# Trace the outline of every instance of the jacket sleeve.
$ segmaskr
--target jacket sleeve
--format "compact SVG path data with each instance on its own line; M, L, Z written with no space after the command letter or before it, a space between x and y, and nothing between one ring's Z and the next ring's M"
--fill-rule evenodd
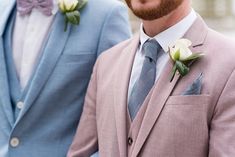
M235 71L233 71L224 88L221 94L216 107L215 108L210 128L210 132L209 151L209 157L230 157L235 156Z
M98 48L97 53L98 55L102 52L127 39L131 37L131 32L128 15L128 11L126 6L121 2L117 1L109 10L107 13L107 15L103 24L99 40Z

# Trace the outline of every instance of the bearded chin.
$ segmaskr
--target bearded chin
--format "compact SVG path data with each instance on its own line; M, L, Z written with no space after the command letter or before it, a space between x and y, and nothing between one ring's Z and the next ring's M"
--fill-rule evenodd
M161 18L162 17L167 15L177 8L179 6L180 6L183 1L184 0L162 0L160 4L161 5L155 6L150 7L152 8L144 9L139 9L133 8L131 4L131 0L126 0L126 2L129 7L136 16L144 20L148 20L149 21Z
M160 10L156 11L156 9L149 9L147 10L132 10L135 15L140 18L144 20L149 20L149 21L153 20L158 19L166 15L167 15L164 11Z

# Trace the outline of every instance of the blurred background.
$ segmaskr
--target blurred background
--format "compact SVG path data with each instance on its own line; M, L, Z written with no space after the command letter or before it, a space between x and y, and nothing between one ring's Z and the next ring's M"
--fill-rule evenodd
M235 39L235 0L192 0L195 11L199 13L210 27L217 31L222 33ZM130 19L132 27L133 32L135 32L139 30L140 20L133 15L130 10Z

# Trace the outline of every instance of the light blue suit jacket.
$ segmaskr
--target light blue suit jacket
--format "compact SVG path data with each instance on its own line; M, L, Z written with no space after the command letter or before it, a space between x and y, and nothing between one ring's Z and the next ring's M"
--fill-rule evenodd
M0 17L0 157L65 157L74 135L79 121L83 106L83 101L94 63L97 57L101 52L130 37L130 30L127 15L127 10L122 3L117 0L89 0L87 5L81 12L81 20L79 26L69 27L66 33L64 31L64 18L61 13L57 13L52 28L49 38L43 50L43 54L32 78L31 82L24 100L24 107L15 120L10 96L9 81L7 75L6 60L5 55L3 34L7 27L10 20L10 14L14 13L15 7L15 0L0 0L0 8L1 12ZM10 142L13 137L19 138L19 145L15 148L10 145Z

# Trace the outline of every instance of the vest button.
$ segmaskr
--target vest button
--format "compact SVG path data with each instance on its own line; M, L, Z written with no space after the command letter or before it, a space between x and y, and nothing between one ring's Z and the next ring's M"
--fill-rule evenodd
M24 103L22 102L18 102L16 106L17 106L18 109L22 109L24 105Z
M128 139L128 145L132 145L133 141L133 140L130 136Z
M11 139L10 142L11 147L15 147L14 148L18 146L20 143L19 139L15 137Z

